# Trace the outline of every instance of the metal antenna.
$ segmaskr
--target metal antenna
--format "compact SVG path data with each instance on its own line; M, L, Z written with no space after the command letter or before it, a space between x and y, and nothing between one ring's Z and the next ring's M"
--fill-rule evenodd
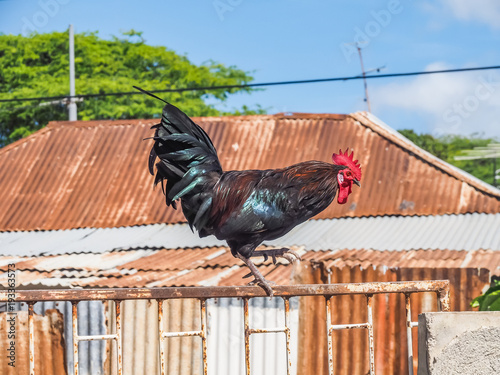
M364 84L365 96L365 101L367 104L368 112L372 113L371 112L371 107L369 99L367 83L366 78L366 73L364 67L362 55L361 48L359 45L359 43L356 43L356 48L357 48L360 59L361 66L363 79Z

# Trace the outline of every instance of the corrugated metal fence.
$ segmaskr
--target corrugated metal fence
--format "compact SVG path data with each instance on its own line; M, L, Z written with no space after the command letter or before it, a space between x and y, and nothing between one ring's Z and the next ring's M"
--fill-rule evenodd
M50 372L48 366L43 363L57 356L48 350L42 355L34 356L42 361L43 375L58 375L62 373L64 366L67 374L73 374L73 348L72 344L73 336L72 326L71 303L64 301L55 302L51 301L39 301L34 306L35 316L42 321L48 316L54 316L54 311L58 311L61 329L61 366L54 367L54 372ZM79 303L78 328L80 335L101 335L107 333L105 310L105 304L99 301L83 301ZM106 341L85 341L80 343L79 353L80 375L104 375L104 365L107 354ZM24 321L19 320L21 329L16 333L17 345L21 350L21 354L17 355L19 365L13 374L28 374L27 352L27 335L27 316L28 306L24 303L16 303L14 309L23 314ZM49 326L43 324L36 334L42 337L49 335L55 337L53 324ZM0 360L0 374L9 374L5 368ZM53 351L55 347L51 346Z
M158 310L158 304L156 300L126 300L121 303L122 319L121 323L122 327L123 375L159 374L160 365L158 336L159 329ZM197 375L202 373L201 346L201 340L197 337L184 337L180 338L170 338L165 342L166 374L177 375L183 374L190 375ZM200 329L200 320L199 301L192 299L180 300L164 300L163 311L165 315L163 330L167 332L194 331ZM117 362L115 349L113 343L105 366L107 375L118 373L116 366ZM111 327L115 325L114 302L109 302L107 312L108 332L112 331Z
M489 284L489 271L474 269L396 269L347 267L326 269L323 263L315 265L303 261L301 268L295 275L295 282L303 284L379 282L450 279L452 310L470 310L470 300L481 293L482 289ZM298 297L290 299L292 360L293 374L328 374L325 297ZM124 300L121 305L123 375L159 374L158 317L157 300L144 300ZM208 338L209 374L224 375L244 373L245 360L242 301L236 298L208 299ZM377 374L404 374L408 372L406 338L405 297L397 294L375 294L372 299L375 339L375 366ZM367 330L342 330L333 333L334 374L367 374L369 369ZM250 336L252 373L261 374L286 374L285 341L282 333ZM166 374L202 374L201 342L198 336L166 339L165 354ZM83 301L78 304L78 336L110 334L115 323L114 301ZM79 374L116 374L116 350L114 341L82 341L79 347ZM165 332L172 332L200 330L200 305L197 299L164 300ZM283 299L253 298L249 300L251 327L269 328L283 326ZM366 298L362 295L333 297L332 324L360 323L367 321ZM67 374L73 374L71 302L38 302L33 307L38 315L56 307L64 316L64 336ZM412 321L417 321L418 312L437 310L436 293L420 293L411 295ZM54 361L54 355L36 355L36 361ZM416 330L413 352L417 353ZM0 372L9 375L3 363ZM418 363L415 354L414 367ZM47 368L43 363L36 366Z
M212 359L209 363L209 374L226 375L245 373L245 351L243 321L243 304L241 299L233 298L207 300L208 356ZM122 305L122 325L124 366L123 375L137 375L158 373L159 369L158 322L158 305L156 300L127 300ZM183 337L181 338L170 338L165 342L166 373L172 375L195 375L202 374L201 341L198 337ZM252 364L256 372L262 375L286 374L286 349L283 335L272 334L257 336L251 340ZM164 332L180 332L200 330L200 312L198 300L189 299L185 300L165 300L164 305L165 323ZM283 326L284 307L281 299L255 298L250 300L250 318L252 327L270 327ZM292 349L297 347L298 310L298 298L291 301L291 311L293 331L292 340ZM116 350L107 351L112 357L106 363L106 373L116 373ZM114 308L108 308L106 313L109 326L114 326ZM292 360L295 367L296 356ZM291 351L296 354L296 350Z
M490 273L487 269L457 268L453 269L441 268L411 268L389 269L383 267L363 269L359 267L330 268L326 269L323 264L311 265L304 264L303 269L297 274L296 281L303 283L357 283L378 281L382 282L441 279L450 281L450 302L452 311L471 311L470 300L482 293L490 281ZM377 374L408 374L408 366L406 337L405 296L396 294L387 294L373 296L373 313L375 337L375 366ZM324 307L324 300L318 297L302 297L300 303L298 374L328 374L328 358L327 349L324 344L326 340L326 313ZM364 375L369 372L368 363L367 331L363 330L344 330L334 332L334 374L339 375ZM334 296L332 324L356 323L365 322L367 318L365 297L358 296ZM436 311L437 301L434 293L420 293L411 295L412 321L417 321L419 312ZM416 338L417 331L415 327L413 345L413 362L415 374L417 367L418 342Z
M122 303L123 375L157 374L160 368L158 339L158 305L156 300L127 300ZM214 360L209 362L209 374L225 375L245 373L245 348L243 324L243 304L241 299L233 298L208 300L208 308L209 356ZM37 302L33 309L41 321L44 315L55 309L59 310L61 329L60 336L65 338L58 350L51 348L51 355L43 355L37 351L37 368L49 369L45 362L54 362L53 357L58 357L59 367L52 372L43 372L44 375L60 375L65 366L66 374L73 374L73 354L72 307L70 302ZM165 345L166 361L166 373L170 375L202 375L201 342L198 337L169 338ZM284 336L276 334L253 336L251 341L252 365L262 375L286 374L286 350ZM79 374L87 375L117 374L116 362L116 350L114 342L101 341L82 341L79 345ZM111 333L115 323L114 302L82 301L78 304L78 335L102 335ZM164 312L167 318L163 329L167 332L192 331L200 329L199 301L194 299L164 301ZM255 298L250 300L250 322L253 327L268 327L283 326L284 307L282 299ZM290 308L292 332L292 362L294 369L296 364L298 321L298 297L290 300ZM17 353L17 358L27 357L27 303L16 303L15 310L24 312L24 323L17 336L23 339L15 345L23 350ZM23 366L9 369L8 365L0 360L0 374L28 374L28 360L23 360ZM52 331L45 326L40 326L36 333L37 337L50 337ZM1 344L5 342L3 335L3 326L0 325ZM4 319L1 324L6 324Z
M0 374L5 375L29 375L29 370L28 323L28 311L19 311L5 312L0 312ZM65 350L63 334L63 317L61 313L56 310L47 310L45 316L35 315L34 322L34 335L36 335L38 344L35 348L35 366L41 370L42 374L47 375L62 375L66 374L64 353L65 355Z

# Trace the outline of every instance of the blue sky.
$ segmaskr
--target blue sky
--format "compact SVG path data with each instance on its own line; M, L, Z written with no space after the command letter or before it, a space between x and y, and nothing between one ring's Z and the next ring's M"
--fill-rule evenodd
M349 43L362 41L365 66L367 70L385 66L383 74L434 69L500 65L500 2L493 0L451 0L417 1L395 0L376 1L254 0L204 0L178 1L156 0L133 1L125 0L0 0L0 32L7 34L26 33L34 29L38 32L64 31L71 22L77 32L97 31L103 39L133 28L141 31L148 44L165 46L187 56L193 62L198 64L210 59L253 72L256 82L307 79L360 75L360 62ZM500 71L476 72L374 80L368 81L372 112L395 129L409 128L438 135L448 133L473 134L500 137ZM270 113L285 112L348 113L366 109L362 80L272 87L256 93L234 95L225 104L216 104L219 109L230 109L259 104Z

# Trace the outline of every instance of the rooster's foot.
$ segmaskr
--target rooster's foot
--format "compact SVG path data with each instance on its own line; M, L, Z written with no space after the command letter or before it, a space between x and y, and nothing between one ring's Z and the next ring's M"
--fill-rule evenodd
M243 277L246 278L253 275L255 279L247 285L257 285L261 287L265 291L268 296L273 297L273 291L270 285L275 285L275 283L268 281L264 277L260 272L255 265L250 259L245 257L240 254L236 254L236 257L240 259L247 265L251 272Z
M286 248L279 248L281 249L258 250L253 252L252 257L257 256L263 256L265 261L267 261L269 256L273 259L273 263L276 264L277 262L277 257L286 259L289 263L293 263L298 260L300 261L301 259L300 255L296 251Z
M263 276L262 279L255 277L255 279L247 284L247 285L252 286L256 285L261 287L268 295L268 296L273 297L273 291L271 287L276 285L277 284L273 282L268 280L266 280Z

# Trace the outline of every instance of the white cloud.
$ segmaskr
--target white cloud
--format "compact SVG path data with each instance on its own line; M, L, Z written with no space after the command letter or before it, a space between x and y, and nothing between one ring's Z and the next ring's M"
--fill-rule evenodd
M444 5L453 13L453 15L459 19L469 21L474 20L483 22L494 28L500 28L500 1L496 0L481 0L477 1L465 0L441 0Z
M405 110L421 115L429 120L428 128L436 135L451 134L458 134L469 135L473 133L482 133L486 136L500 136L500 74L494 71L480 71L478 72L424 75L409 79L402 83L393 83L372 88L371 96L375 113L394 110ZM441 63L435 63L428 66L427 70L451 69L451 67Z

